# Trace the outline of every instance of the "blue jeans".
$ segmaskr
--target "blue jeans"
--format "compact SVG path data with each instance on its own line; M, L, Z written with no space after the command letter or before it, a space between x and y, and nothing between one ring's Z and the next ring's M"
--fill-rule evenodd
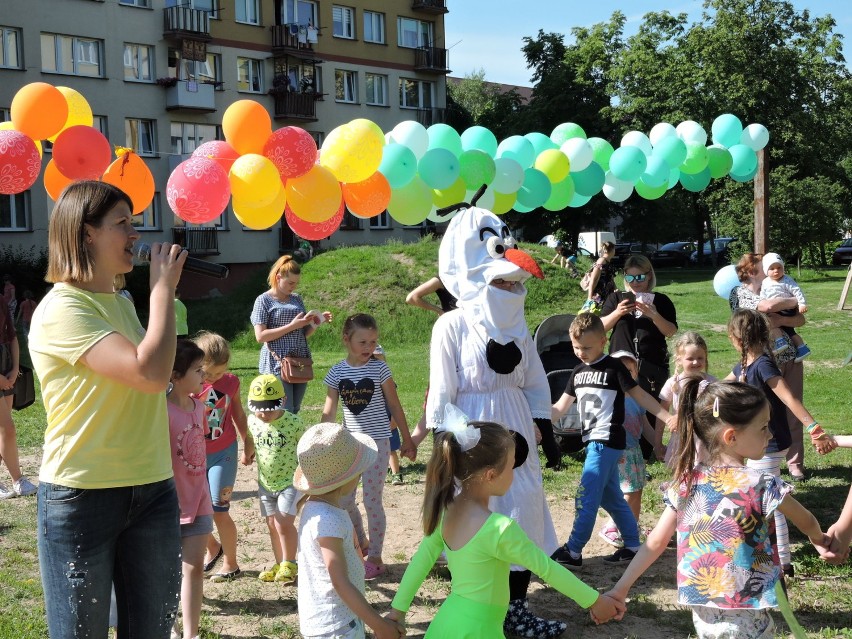
M307 383L292 384L281 380L286 394L285 406L285 410L296 415L299 411L307 388Z
M589 442L586 447L586 457L575 502L575 521L567 544L568 550L580 554L590 538L594 528L598 508L602 507L612 518L622 535L625 547L634 548L640 546L638 526L635 517L626 502L620 486L618 463L624 451L611 448L600 442Z
M124 639L168 639L178 609L181 578L181 548L178 501L172 478L155 483L130 487L99 489L80 489L42 482L38 488L38 550L49 634L54 639L106 637L108 631L111 584L115 586L118 615L118 635Z

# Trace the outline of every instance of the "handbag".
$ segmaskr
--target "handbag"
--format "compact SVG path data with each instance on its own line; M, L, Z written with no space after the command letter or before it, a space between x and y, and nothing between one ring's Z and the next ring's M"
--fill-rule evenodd
M19 372L15 383L14 390L13 409L17 410L21 410L30 406L35 402L35 391L33 370L27 366L19 365Z
M314 376L312 359L308 357L285 356L284 358L279 358L282 380L288 383L295 384L307 383L312 380Z

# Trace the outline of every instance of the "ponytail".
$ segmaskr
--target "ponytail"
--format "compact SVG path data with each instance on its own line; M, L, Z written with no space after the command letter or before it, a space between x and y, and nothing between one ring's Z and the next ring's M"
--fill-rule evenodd
M425 535L430 535L436 528L443 512L453 500L456 488L455 483L455 466L453 446L458 446L450 433L440 433L435 436L432 456L427 467L426 482L423 505L423 526Z
M691 488L692 480L692 471L696 462L696 438L694 420L695 405L700 390L701 378L691 376L682 381L677 414L677 430L679 438L678 449L675 454L676 463L674 473L675 482L686 482L687 491Z

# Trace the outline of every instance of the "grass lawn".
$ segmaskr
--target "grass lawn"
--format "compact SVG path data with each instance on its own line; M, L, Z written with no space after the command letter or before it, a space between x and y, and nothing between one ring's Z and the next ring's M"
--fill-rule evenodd
M319 419L325 392L321 379L327 369L345 355L338 331L345 316L356 311L370 312L378 319L380 338L411 425L419 418L428 376L428 344L434 315L404 305L405 293L435 273L437 242L426 240L410 245L391 243L381 247L359 247L335 250L317 256L303 268L301 292L309 308L330 310L336 315L332 326L322 326L311 339L317 379L309 385L301 413L309 424ZM805 363L805 404L829 432L851 434L852 394L849 389L852 367L839 367L852 345L852 311L836 309L846 270L804 270L792 273L806 293L811 311L801 333L814 353ZM43 600L38 571L35 538L35 499L18 499L0 503L0 639L33 639L46 637ZM801 534L791 527L797 580L791 590L792 606L809 637L852 637L852 583L849 566L832 567L820 562ZM713 293L711 270L660 270L657 289L671 297L677 310L680 328L698 330L709 343L710 373L723 378L739 358L728 342L725 327L729 314L728 304ZM258 349L248 319L254 298L265 289L265 267L246 285L226 299L188 303L191 332L203 328L223 333L235 346L231 370L241 378L244 388L256 373ZM796 488L797 498L813 511L825 528L837 518L852 480L852 450L840 450L821 458L809 446L806 463L811 479ZM525 245L543 264L547 279L528 282L527 315L531 329L550 314L576 312L584 297L577 282L549 263L553 249ZM45 416L39 401L34 406L14 415L26 473L36 476ZM573 496L581 468L580 462L570 459L563 472L545 471L545 487L548 494L568 499ZM658 613L637 591L630 613L652 618ZM656 515L662 510L658 490L647 490L642 511ZM428 451L423 452L407 472L424 472ZM658 463L650 467L656 480L665 478L665 468ZM780 628L785 628L780 614L774 616ZM204 637L220 637L217 633L203 632ZM250 601L246 602L246 614L251 614ZM3 470L1 482L9 481Z

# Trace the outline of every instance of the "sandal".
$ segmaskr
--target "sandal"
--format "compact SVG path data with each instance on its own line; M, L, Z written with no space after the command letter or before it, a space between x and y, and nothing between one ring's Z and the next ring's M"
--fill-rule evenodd
M217 562L223 555L223 548L220 544L220 548L216 555L209 561L205 563L203 567L205 572L209 572L213 568Z
M278 572L280 565L279 563L275 563L270 569L264 570L259 573L258 579L263 582L273 582Z
M230 572L224 573L216 573L210 577L210 581L216 583L228 582L234 580L241 574L241 570L238 568Z
M365 580L371 580L376 578L385 573L387 569L384 564L377 564L371 561L366 560L364 564L365 568Z
M624 545L622 537L617 527L613 525L607 526L601 529L598 534L605 542L617 548L622 548Z

